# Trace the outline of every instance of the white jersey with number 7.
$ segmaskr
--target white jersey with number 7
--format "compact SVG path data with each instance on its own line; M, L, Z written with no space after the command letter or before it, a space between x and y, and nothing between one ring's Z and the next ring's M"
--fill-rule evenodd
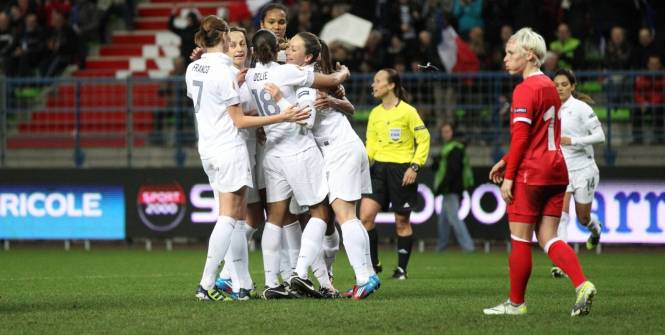
M226 147L245 144L245 137L241 131L235 127L227 110L229 106L236 105L240 102L235 82L235 77L230 67L232 63L232 59L223 53L206 53L198 60L189 65L186 72L187 95L193 100L197 124L198 142L198 149L202 160L217 156L223 153Z

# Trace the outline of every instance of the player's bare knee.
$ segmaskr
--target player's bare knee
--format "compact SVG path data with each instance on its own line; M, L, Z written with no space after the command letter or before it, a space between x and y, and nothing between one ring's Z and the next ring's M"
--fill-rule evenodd
M366 230L369 231L375 228L375 215L362 215L361 213L361 221Z
M397 225L396 228L396 232L398 236L409 236L413 234L413 232L412 228L410 224L406 224L402 225Z
M407 214L400 214L396 213L395 218L396 229L398 236L407 236L412 234L412 228L409 219L409 215Z
M310 214L311 216L322 220L327 221L328 219L329 214L328 209L329 208L325 202L320 203L313 206L310 206Z
M587 226L590 222L591 218L590 213L586 213L582 214L578 214L578 219L582 225Z

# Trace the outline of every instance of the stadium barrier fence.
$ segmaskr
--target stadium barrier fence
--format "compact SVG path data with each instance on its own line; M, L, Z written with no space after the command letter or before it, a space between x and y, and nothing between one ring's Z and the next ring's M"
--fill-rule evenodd
M0 77L0 167L179 167L201 165L196 156L196 133L191 101L186 97L186 86L182 76L159 79L131 77L125 79L103 78L56 78L52 79ZM490 147L487 159L493 161L500 157L509 138L509 111L512 88L522 79L502 73L449 74L437 72L403 74L403 84L408 92L410 102L417 108L433 135L433 141L438 139L437 127L444 121L455 121L460 132L471 146ZM641 142L646 146L660 144L665 137L663 122L665 115L665 72L626 71L622 72L578 72L578 91L589 94L595 101L594 109L603 123L607 139L602 151L601 165L614 166L618 155L628 154L649 164L655 156L665 159L665 150L616 150L634 142ZM372 75L355 74L345 85L347 96L357 109L352 121L357 132L363 139L370 109L378 103L371 95ZM632 125L639 120L642 128Z

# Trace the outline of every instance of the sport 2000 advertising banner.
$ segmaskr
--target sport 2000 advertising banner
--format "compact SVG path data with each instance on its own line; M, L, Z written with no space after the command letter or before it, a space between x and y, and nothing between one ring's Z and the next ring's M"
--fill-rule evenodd
M178 169L117 169L47 170L19 170L5 169L0 176L0 239L104 239L193 237L207 239L217 218L217 205L205 175L199 167ZM596 193L592 210L604 225L602 243L646 243L665 244L665 178L659 169L637 168L601 168L601 181ZM506 204L500 199L499 186L486 182L488 169L475 169L477 186L464 194L458 214L466 223L474 239L504 240L509 238L505 214ZM436 238L436 218L441 214L441 196L433 194L431 189L432 173L424 168L418 179L419 200L410 216L417 238ZM380 213L377 217L377 226L383 234L394 234L394 217L392 213ZM580 224L569 224L569 242L584 242L589 234ZM574 207L571 201L571 222L575 222Z

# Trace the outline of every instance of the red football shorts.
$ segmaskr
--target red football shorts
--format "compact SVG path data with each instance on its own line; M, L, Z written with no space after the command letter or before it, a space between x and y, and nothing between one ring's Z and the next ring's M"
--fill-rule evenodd
M563 200L567 185L529 185L522 183L515 183L512 190L513 200L508 206L507 212L509 222L516 222L532 224L536 224L542 216L560 217L563 206Z

